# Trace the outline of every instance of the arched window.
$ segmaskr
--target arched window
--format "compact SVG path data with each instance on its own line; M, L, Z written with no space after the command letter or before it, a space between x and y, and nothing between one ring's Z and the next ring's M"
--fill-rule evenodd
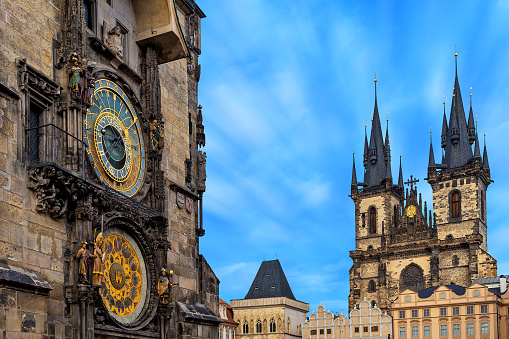
M459 218L460 216L460 192L458 191L456 191L452 193L451 198L451 218Z
M243 326L243 333L249 333L249 327L247 321L244 321Z
M270 321L270 327L269 331L272 333L276 332L276 323L273 317Z
M256 333L262 333L262 324L260 320L258 320L256 324Z
M265 318L263 321L262 330L265 334L267 330L267 321Z
M459 259L455 254L452 258L452 264L455 268L456 267L459 265Z
M370 232L371 234L375 234L376 232L376 211L375 207L371 207L369 211L369 222Z
M485 202L484 191L481 190L480 202L481 208L481 212L480 219L485 220Z
M291 333L291 322L289 317L288 316L287 323L288 329L288 333Z
M368 286L369 292L375 292L376 290L376 284L374 280L370 280L369 283L369 288Z
M398 210L397 206L394 206L394 226L397 227L398 223L399 216L398 211Z
M400 278L400 292L404 291L405 289L409 289L416 292L424 288L424 283L423 270L416 264L412 263L405 268L401 273Z

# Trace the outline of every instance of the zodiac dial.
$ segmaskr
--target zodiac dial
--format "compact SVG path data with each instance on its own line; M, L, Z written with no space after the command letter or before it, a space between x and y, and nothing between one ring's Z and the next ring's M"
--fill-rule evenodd
M125 92L114 82L104 79L100 79L95 82L95 90L92 96L91 105L87 112L85 120L85 139L88 155L95 172L101 181L112 188L130 197L138 192L142 185L145 173L145 152L141 128L135 110Z

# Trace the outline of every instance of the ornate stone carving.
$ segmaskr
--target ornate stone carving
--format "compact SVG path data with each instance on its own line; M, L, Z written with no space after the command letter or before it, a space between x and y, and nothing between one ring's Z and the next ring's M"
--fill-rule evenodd
M16 65L18 68L18 82L21 90L25 92L29 91L36 94L40 97L47 100L49 102L54 102L60 94L60 86L56 83L51 80L35 69L27 64L26 59L18 58L16 60Z
M150 125L150 149L153 151L158 151L164 148L164 122L161 120L153 120Z
M56 67L60 68L64 67L66 63L70 58L72 53L75 53L79 55L84 55L86 47L85 45L86 29L84 15L83 0L66 0L61 2L63 6L61 7L62 18L61 24L62 30L62 38L57 50Z
M71 195L71 179L65 176L63 172L52 166L45 166L43 167L32 168L28 170L29 181L28 188L34 190L38 201L37 200L36 211L41 212L48 213L51 217L56 219L64 216L67 211L68 200Z
M193 164L192 159L186 159L185 161L186 175L185 180L189 187L190 182L191 184L192 178L192 166Z
M194 61L191 55L187 59L187 70L188 74L193 75L195 71L195 66Z
M103 42L114 54L120 58L123 58L123 42L124 36L123 31L121 26L117 25L111 28L106 21L103 21Z
M203 147L205 146L205 136L203 122L202 110L202 106L200 105L199 104L198 109L196 124L197 131L196 132L196 141L198 146Z
M206 179L206 152L202 152L201 149L198 153L198 176L197 185L198 191L203 193L206 189L206 183L205 185Z
M424 288L424 282L423 271L418 265L414 264L410 264L401 272L400 279L400 291L404 291L405 289L409 289L413 291L418 291Z

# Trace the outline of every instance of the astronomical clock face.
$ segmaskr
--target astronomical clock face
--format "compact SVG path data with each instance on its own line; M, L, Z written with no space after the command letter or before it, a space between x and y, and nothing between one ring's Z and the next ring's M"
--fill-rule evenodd
M416 214L416 206L412 205L411 205L407 207L407 216L411 218L413 218Z
M94 170L102 182L114 189L130 197L138 192L142 185L145 173L145 152L141 128L135 110L125 92L114 82L104 79L100 79L95 82L95 89L92 99L92 103L86 114L85 123L85 136L89 158L92 163Z
M147 276L146 267L140 250L134 239L120 229L113 228L105 231L104 245L103 280L100 291L105 307L114 319L123 324L128 324L134 322L138 317L143 309L146 300L147 292Z

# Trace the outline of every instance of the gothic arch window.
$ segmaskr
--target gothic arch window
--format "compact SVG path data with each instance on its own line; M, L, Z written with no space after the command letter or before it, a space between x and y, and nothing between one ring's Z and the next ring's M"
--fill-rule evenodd
M481 190L480 198L481 212L480 218L481 220L485 220L485 195L483 190Z
M405 289L409 289L416 292L424 288L424 282L423 271L421 267L414 263L412 263L403 270L400 275L400 292L404 291Z
M243 324L243 333L249 333L249 327L247 321L245 320Z
M288 333L291 333L291 322L289 317L288 316L287 323L288 329Z
M452 265L455 267L459 266L459 259L455 254L452 258Z
M398 212L398 207L396 206L394 206L394 226L397 227L398 225L398 221L399 217Z
M262 324L260 320L257 320L256 327L256 333L262 333Z
M262 327L264 333L267 329L267 320L265 319L264 318L263 323Z
M276 323L273 317L270 321L270 326L269 331L272 333L276 332Z
M461 195L460 191L456 190L455 190L451 192L450 197L450 217L454 219L460 218L461 212Z
M375 207L371 207L369 210L369 227L371 235L376 233L376 209Z
M374 280L370 280L369 283L369 284L368 288L369 292L376 292L376 284Z

